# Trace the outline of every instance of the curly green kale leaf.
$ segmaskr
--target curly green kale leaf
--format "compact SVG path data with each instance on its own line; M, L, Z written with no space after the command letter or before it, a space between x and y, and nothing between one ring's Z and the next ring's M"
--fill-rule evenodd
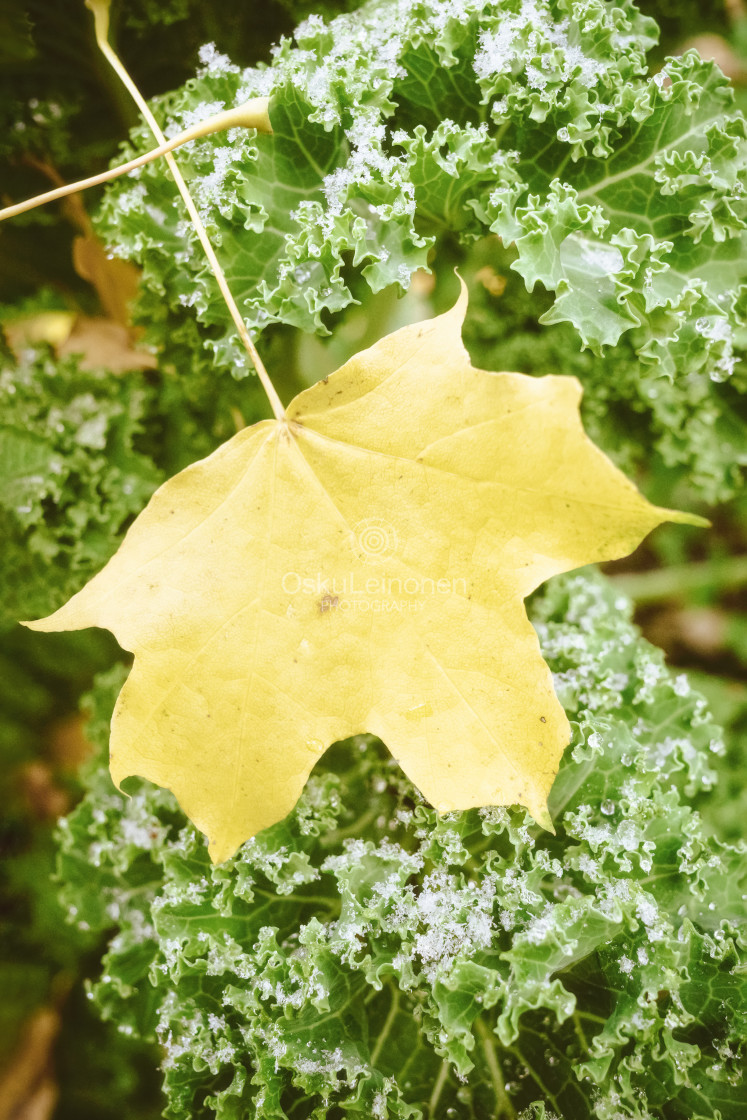
M0 579L4 590L0 626L37 615L68 597L109 558L129 520L139 512L163 477L150 458L134 447L152 394L140 378L81 371L73 357L59 361L43 351L16 361L8 357L0 367L0 533L3 540Z
M10 353L0 357L0 533L4 543L0 559L0 582L4 591L0 612L0 628L46 613L79 589L112 555L127 528L164 478L211 452L243 426L261 417L264 398L259 382L238 383L228 376L217 381L200 367L190 369L196 342L194 324L187 322L172 338L170 356L180 367L173 370L165 360L158 371L121 373L81 370L75 357L56 359L50 351L29 349L16 360ZM284 353L269 335L264 350L280 363Z
M529 297L520 278L510 270L516 249L502 250L493 239L483 239L470 250L462 269L470 284L470 304L463 334L474 365L484 369L509 370L538 375L559 371L579 377L585 388L582 406L585 430L630 476L643 466L667 486L661 498L672 503L677 482L712 504L740 491L747 452L744 433L747 422L747 380L737 374L722 384L695 375L676 379L642 377L640 362L628 333L602 357L582 347L575 328L563 321L538 331L536 317L553 305L550 294ZM491 294L483 281L492 277L501 295Z
M696 431L676 431L671 439L658 435L668 399L678 415L702 412L720 421L730 410L712 386L731 377L743 387L745 258L745 127L726 78L692 51L649 75L645 55L656 40L656 26L627 0L615 5L597 0L441 0L379 0L328 22L312 15L276 48L271 66L243 69L207 46L197 78L153 104L167 134L252 95L270 95L273 137L234 132L188 145L179 158L248 323L257 332L275 323L324 334L337 313L369 293L394 284L405 290L415 269L439 265L446 247L495 234L515 249L511 266L531 289L545 288L552 298L533 305L543 324L570 323L577 338L597 354L625 339L637 362L636 383L650 385L650 394L630 386L631 407L643 415L655 412L652 437L667 463L694 464L700 479L713 474L714 456L701 452ZM137 314L165 356L190 315L200 322L196 340L212 362L243 377L249 367L164 167L153 164L110 188L99 216L99 230L115 252L141 262L145 278ZM707 493L729 494L734 470L724 466L724 476L703 484ZM153 145L147 129L132 133L136 151Z
M719 797L710 761L724 749L703 701L637 634L630 621L630 604L593 572L555 580L533 601L533 619L575 734L550 799L558 834L541 833L523 813L493 808L438 816L419 796L380 743L365 736L337 746L320 762L293 814L245 844L233 860L213 868L200 835L184 823L170 794L133 779L128 800L113 790L102 765L89 769L90 792L63 825L60 860L63 900L74 922L114 933L93 996L98 1008L125 1032L160 1040L170 1120L253 1116L260 1120L323 1120L334 1117L485 1120L485 1116L587 1120L739 1120L744 1102L744 1056L747 1043L747 927L745 850L716 841L691 804L692 797ZM90 733L104 752L109 714L124 671L114 670L92 693Z

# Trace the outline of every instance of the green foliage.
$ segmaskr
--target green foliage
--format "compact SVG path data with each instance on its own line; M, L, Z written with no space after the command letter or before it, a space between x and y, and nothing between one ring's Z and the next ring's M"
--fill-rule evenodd
M704 703L631 627L628 602L587 572L556 582L533 600L533 618L575 732L552 796L557 836L540 833L520 814L495 809L436 818L375 739L338 744L320 763L295 812L216 870L168 792L131 780L129 801L113 790L104 764L109 718L125 669L103 672L88 703L98 754L82 775L88 792L60 832L60 888L71 925L64 930L48 876L52 858L48 826L31 818L18 774L46 751L46 728L114 655L103 635L45 636L6 632L0 660L0 729L3 873L0 879L0 1031L7 1054L25 1015L96 964L101 937L110 943L91 1001L110 1022L97 1026L77 995L68 1000L56 1064L61 1083L59 1119L152 1117L158 1109L142 1071L162 1046L167 1116L173 1120L334 1120L355 1115L364 1120L742 1120L747 1022L744 850L744 694L701 673L697 682L733 734L726 753ZM185 81L200 54L198 76L153 103L167 132L254 93L272 95L274 138L232 133L188 146L178 157L284 399L387 331L451 303L457 264L471 285L465 339L476 366L577 375L584 382L586 430L629 471L646 467L649 497L673 505L675 484L714 502L736 490L745 452L744 123L718 70L690 53L649 74L665 55L649 15L662 21L667 48L724 16L724 5L688 3L585 0L381 0L328 23L314 14L262 64L269 43L312 9L332 16L355 3L269 0L261 21L193 0L113 0L116 42L147 95ZM159 354L159 370L119 375L87 372L44 351L0 361L0 582L4 591L0 624L50 612L104 563L157 484L265 413L248 368L163 165L152 165L107 190L98 223L108 243L146 269L137 312ZM97 56L81 0L28 0L0 19L3 186L16 199L50 186L35 160L72 178L99 170L134 111ZM91 304L69 261L70 231L46 208L1 229L0 296L14 300L44 279L67 307ZM400 304L393 300L421 266L436 274L432 308L416 284ZM673 559L684 564L699 546L678 531ZM141 125L122 157L153 144Z
M154 103L167 134L248 96L272 94L273 137L230 134L190 145L179 158L249 324L258 332L273 322L323 334L341 310L393 284L407 289L412 272L433 262L438 271L449 248L462 260L473 242L492 233L513 249L508 265L538 296L527 302L527 314L545 324L571 323L571 350L580 342L598 356L587 384L600 416L610 395L607 349L620 343L630 371L613 390L638 417L634 445L656 448L666 465L685 464L706 498L728 496L745 452L725 430L746 380L740 357L745 339L745 125L724 75L692 51L650 76L645 53L656 41L656 26L628 1L614 6L598 0L493 0L486 4L465 0L457 14L441 0L419 0L401 11L380 0L328 23L313 15L276 49L272 66L244 69L207 47L196 79ZM171 336L196 315L206 361L244 376L248 365L163 167L152 164L107 192L98 226L113 250L144 265L144 285L137 312L152 341L168 356ZM151 136L142 126L132 134L136 150L151 145ZM718 385L730 379L735 387L724 394ZM614 423L605 444L614 449Z
M717 719L724 729L726 751L719 761L719 785L724 802L714 803L714 798L707 798L701 808L702 815L713 830L733 841L744 835L744 824L747 814L747 752L744 747L747 742L747 686L743 683L721 679L710 674L689 672L688 676L694 684L706 697ZM743 642L747 631L743 618L740 635Z
M0 498L0 579L4 592L0 610L0 632L19 619L38 618L61 604L103 565L117 547L126 529L164 478L212 451L245 423L251 423L261 415L262 401L258 383L239 384L226 377L217 386L204 369L183 381L166 368L159 373L137 371L116 375L104 370L82 371L75 356L58 361L47 349L30 350L17 361L9 355L0 360ZM173 349L188 361L189 334L173 340ZM268 338L270 353L282 354Z
M52 823L39 802L46 780L60 797L80 792L70 771L49 747L49 726L74 710L80 690L89 686L93 674L111 661L111 644L101 632L56 636L51 646L17 627L11 634L4 634L0 654L0 805L0 848L3 857L0 874L0 1069L4 1071L23 1035L24 1024L41 1006L62 1012L61 1041L54 1059L59 1091L55 1120L153 1120L159 1111L152 1106L155 1058L147 1047L134 1039L128 1046L109 1025L102 1026L84 995L80 981L87 968L86 954L95 962L98 938L65 924L53 875L55 859Z
M747 402L735 377L722 384L698 377L652 379L644 376L630 336L625 336L602 356L582 347L575 329L566 322L538 329L536 316L552 305L550 296L528 298L521 279L509 269L516 250L502 250L490 238L479 241L467 255L468 274L487 266L497 270L507 286L501 297L492 296L479 282L472 283L464 339L475 364L487 369L510 370L540 375L557 372L576 375L584 386L583 415L586 431L630 476L644 465L654 474L647 485L662 485L658 497L665 504L675 503L675 484L683 484L682 505L691 504L693 491L710 503L741 487L744 457L744 426ZM657 451L653 462L647 449L651 444Z
M212 868L201 836L185 824L169 793L132 779L128 799L115 792L99 764L88 770L89 793L63 825L59 868L64 902L80 927L114 932L93 996L102 1013L126 1033L160 1040L169 1119L254 1116L273 1120L355 1116L370 1118L570 1117L609 1120L738 1120L744 1105L744 1052L747 1036L745 849L718 842L688 802L696 795L718 799L710 761L724 749L703 700L664 668L661 654L641 640L629 620L630 605L592 572L556 580L533 602L533 618L575 732L550 800L558 834L542 833L521 813L489 809L438 816L420 797L379 742L363 736L340 745L320 762L294 813L247 843L231 862ZM92 737L105 752L109 714L125 671L118 668L101 678L89 701Z
M92 15L79 0L10 0L0 10L0 175L4 202L28 197L50 188L49 173L71 181L102 171L116 150L117 140L138 119L134 104L111 70L103 64L94 39ZM211 39L245 65L266 58L274 41L308 13L310 7L334 14L347 5L336 0L264 0L260 19L247 18L245 5L213 5L200 0L111 0L112 38L146 97L183 83L194 71L200 46ZM58 208L37 210L3 227L0 236L0 300L15 300L20 292L31 295L43 280L56 284L68 300L85 298L85 288L70 264L70 243L74 229L57 218ZM96 191L87 196L86 205L95 206Z
M151 460L134 447L150 392L140 378L81 372L74 358L59 362L42 352L16 363L9 357L0 371L0 472L4 480L0 501L0 531L3 541L0 576L4 590L0 622L4 627L20 618L31 618L68 598L86 575L95 572L111 554L125 525L142 507L162 478Z

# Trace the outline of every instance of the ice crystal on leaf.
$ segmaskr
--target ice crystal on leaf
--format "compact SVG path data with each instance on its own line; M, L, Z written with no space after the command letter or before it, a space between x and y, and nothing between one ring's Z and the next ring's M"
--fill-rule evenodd
M528 303L568 349L584 345L598 355L623 342L636 370L620 391L638 416L649 415L653 433L640 442L657 444L667 465L688 461L705 490L725 494L733 483L734 464L744 459L726 420L735 399L713 385L726 380L742 381L745 208L746 132L730 86L716 66L690 51L651 75L645 55L656 39L656 26L628 0L613 5L599 0L423 0L407 4L378 0L328 22L314 15L277 46L271 66L242 71L206 46L197 78L153 106L167 131L201 116L212 104L231 106L250 96L270 96L274 136L232 135L230 159L220 136L191 146L181 159L248 322L257 332L274 323L326 334L328 317L360 299L357 277L374 293L393 283L407 290L412 273L455 235L468 261L475 242L496 233L510 252L498 268L513 269L536 298ZM167 358L184 329L183 296L193 290L206 361L244 377L247 363L199 253L188 252L195 236L181 224L170 176L156 163L141 170L151 207L122 209L118 199L132 188L125 180L109 188L98 226L115 252L141 262L145 273L138 314ZM610 379L601 360L589 389L607 412ZM135 147L151 146L145 128L133 132ZM542 288L551 298L535 301Z
M535 1118L554 1114L581 1120L659 1120L674 1115L740 1120L744 1097L747 851L720 844L687 799L713 786L711 743L719 738L696 692L687 693L630 625L628 603L591 572L557 579L533 601L532 618L553 671L562 672L573 741L551 794L558 835L542 834L525 814L501 808L452 813L439 818L375 741L350 740L321 763L294 812L218 867L211 866L202 836L184 827L171 795L133 781L133 803L113 793L100 763L89 768L90 791L62 831L60 868L65 904L93 930L117 930L92 993L99 1008L133 1034L159 1037L170 1120L203 1120L251 1113L259 1120L344 1116L417 1120L423 1100L434 1102L428 1120L482 1120L510 1100L515 1114ZM105 751L106 725L122 673L101 679L92 697L91 732Z

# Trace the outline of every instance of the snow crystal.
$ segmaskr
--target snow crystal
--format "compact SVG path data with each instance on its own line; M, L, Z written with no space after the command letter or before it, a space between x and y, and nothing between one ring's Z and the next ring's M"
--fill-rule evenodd
M226 177L233 164L242 159L243 153L239 144L221 146L213 150L213 171L201 177L198 182L198 201L203 206L218 205L225 204L224 194Z
M642 898L637 901L636 911L637 915L646 926L651 928L658 919L658 910L655 904L647 898Z
M345 194L354 181L354 176L348 168L337 168L325 177L322 183L322 189L325 195L330 213L340 215Z
M597 877L599 868L596 860L586 853L582 852L578 857L578 867L581 872L593 879Z
M590 825L585 832L585 839L594 852L598 851L600 847L604 848L608 847L611 839L611 830L609 824L605 823L600 825Z
M492 906L495 893L495 882L487 877L478 888L460 889L453 878L440 869L425 877L422 891L416 901L417 912L423 931L415 936L415 950L422 962L426 975L433 979L441 971L450 969L459 954L468 954L490 945L492 937Z
M249 68L243 71L242 78L243 83L237 92L236 104L240 104L253 97L268 97L272 92L276 77L275 71L269 68L262 69L258 68Z
M571 43L568 34L570 27L569 19L557 22L548 19L546 12L539 10L533 0L524 0L518 14L504 16L497 30L484 30L480 36L478 49L473 65L478 78L484 79L511 71L514 66L529 58L540 60L538 66L533 62L525 63L526 82L533 88L544 90L550 80L565 82L573 80L586 87L595 86L604 73L606 64L586 55L578 45Z
M203 121L225 109L225 103L222 99L209 102L201 102L192 108L178 113L178 120L171 120L164 129L164 134L168 139L172 139L181 132Z
M299 45L305 40L314 36L324 30L324 22L321 16L317 14L312 14L300 22L294 32L294 37Z
M399 265L397 272L396 281L404 288L409 288L411 276L411 269L407 264L403 263Z
M139 211L142 207L146 197L146 186L142 183L135 183L132 187L121 192L117 198L117 206L120 213L125 214Z
M163 841L167 833L167 828L159 822L157 818L148 813L144 813L139 820L135 815L136 811L144 809L143 802L136 798L132 798L127 807L128 816L123 817L121 824L121 830L124 841L142 849L150 849Z
M387 1107L387 1096L383 1091L375 1095L372 1102L372 1112L373 1120L387 1120L389 1113Z
M189 308L195 305L200 300L201 296L200 290L196 287L187 292L183 292L179 294L179 301L182 306Z
M507 808L503 806L491 806L478 809L479 817L488 825L502 829L508 826L510 822L510 816Z
M505 909L502 909L499 914L499 919L504 929L508 931L512 930L516 923L516 919L514 913Z
M630 898L630 881L626 879L615 879L608 882L607 887L607 891L611 898L627 902Z
M679 675L674 679L673 690L678 697L684 697L689 695L690 691L690 685L687 677L684 673Z
M639 826L629 819L620 823L617 829L616 838L624 850L629 851L633 851L637 850L641 842L642 836Z
M529 63L525 66L525 71L528 84L533 88L544 90L548 83L548 77L541 70Z
M720 348L720 355L710 373L711 379L718 382L728 379L733 372L737 359L733 352L734 339L731 325L728 319L720 316L703 317L697 319L695 327L702 337Z
M214 77L227 74L235 74L240 72L239 67L231 63L228 57L217 50L215 44L211 42L200 47L198 54L199 60L203 68L202 74L209 74Z
M498 31L482 31L479 40L479 48L474 61L474 68L478 78L484 78L501 73L509 69L517 53L514 49L514 43L519 30L519 24L518 17L508 17L502 21Z
M295 1063L296 1068L299 1072L308 1074L317 1073L336 1073L344 1063L344 1056L341 1048L338 1047L331 1051L319 1051L319 1058L314 1059L305 1057L297 1059Z
M555 923L552 913L544 916L536 918L531 922L526 931L527 940L534 945L538 945L547 940L548 935L552 933L555 928Z

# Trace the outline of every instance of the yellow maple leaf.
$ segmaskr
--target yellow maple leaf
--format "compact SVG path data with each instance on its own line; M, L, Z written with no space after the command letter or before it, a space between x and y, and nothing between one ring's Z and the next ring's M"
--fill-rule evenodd
M472 367L460 337L467 300L465 288L455 307L437 318L397 330L294 399L284 420L266 420L242 431L207 458L184 470L157 491L107 566L61 609L31 628L44 631L107 627L136 659L116 706L111 733L111 773L116 784L136 773L172 790L189 818L208 836L212 860L223 861L249 837L292 810L319 755L333 742L364 731L380 736L416 787L440 811L517 802L548 828L547 796L570 732L522 600L552 574L626 554L662 520L703 523L695 517L651 506L584 434L578 415L581 388L575 378L485 372Z

